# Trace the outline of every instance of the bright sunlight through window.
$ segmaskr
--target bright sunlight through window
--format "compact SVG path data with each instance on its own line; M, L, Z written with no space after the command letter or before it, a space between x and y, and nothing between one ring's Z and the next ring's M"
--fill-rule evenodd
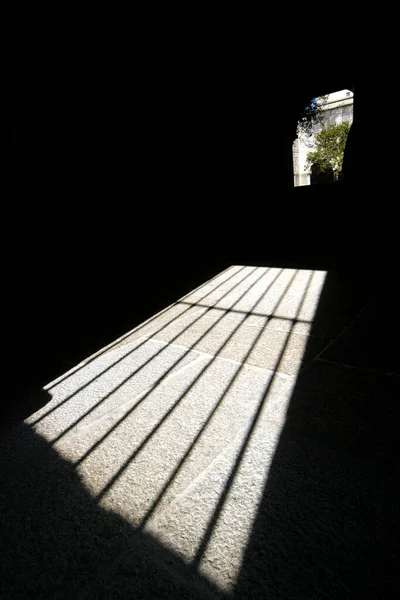
M326 273L318 271L242 266L232 266L98 354L46 387L52 398L48 404L25 421L78 471L82 483L99 505L122 516L137 531L145 532L227 594L233 591L268 475L307 344Z

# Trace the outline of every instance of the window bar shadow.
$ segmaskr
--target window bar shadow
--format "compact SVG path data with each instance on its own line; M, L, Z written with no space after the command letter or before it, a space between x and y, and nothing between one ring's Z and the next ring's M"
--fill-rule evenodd
M140 528L144 528L146 524L157 507L165 493L176 478L178 474L194 449L199 440L212 421L218 409L221 405L226 395L236 382L238 378L253 350L256 346L268 323L273 315L267 315L265 323L256 336L250 346L236 371L231 378L225 390L220 395L215 405L201 428L176 467L154 502L139 525ZM272 312L276 310L284 299L287 291L294 279L295 275L291 278L282 295L273 309ZM262 301L265 295L259 300L254 308ZM249 312L246 318L255 313ZM241 327L246 319L240 323Z
M90 358L84 361L84 363L75 367L70 371L64 375L58 377L54 384L45 386L46 391L49 391L57 385L72 376L78 371L86 366L95 360L101 355L110 350L127 338L134 332L139 331L146 326L176 305L180 303L194 293L198 291L205 286L216 280L233 267L226 267L228 268L219 273L193 290L192 290L186 294L180 299L165 308L152 317L151 317L143 323L134 328L113 342L97 352ZM242 266L237 272L228 277L228 280L243 269L246 267ZM217 287L222 284L219 283Z
M288 321L293 321L293 319L289 317L275 316L271 313L266 314L257 312L253 312L243 311L235 309L226 309L222 307L212 306L213 309L220 310L247 315L257 316L265 318L269 318L273 316L278 319ZM183 302L183 304L189 304L193 307L194 306L207 307L210 305L204 304L192 304L187 302ZM309 324L309 320L300 319L296 319L296 322Z
M231 338L244 322L242 320L234 329L220 347L217 352L194 379L187 388L174 403L172 406L157 424L145 438L138 447L121 466L116 473L107 484L95 498L98 502L107 493L132 461L141 451L154 434L169 417L183 399L209 368L218 357ZM274 278L262 295L255 303L255 306L263 299L268 291L276 281L283 271L281 270ZM263 272L252 287L266 274ZM289 286L296 274L293 274L292 278L288 285ZM243 298L239 298L238 302ZM248 292L252 289L250 288L247 292ZM80 464L81 460L77 462ZM286 288L283 297L286 292ZM210 330L214 327L213 325ZM222 318L226 316L225 314Z
M97 408L113 394L124 385L153 360L168 348L168 344L159 350L144 363L127 376L123 381L113 388L109 393L102 397L84 413L57 436L49 442L53 444L57 442L67 433ZM180 331L170 340L169 344L175 341L185 332L196 323L200 321L212 308L211 306L210 308L200 315ZM160 378L156 380L154 387L166 377L187 355L193 348L192 345L172 366L168 368L164 374ZM236 287L242 283L246 279L252 275L255 271L255 269L248 274L230 290L225 293L224 296L228 295ZM143 398L138 402L137 406L141 403L144 398ZM64 402L71 399L72 395L66 400ZM243 295L247 294L249 290L247 290ZM225 314L220 317L221 320ZM210 329L216 325L213 324ZM138 348L136 347L132 352L133 352ZM99 377L98 375L95 379Z
M188 348L184 355L161 376L154 384L151 389L146 391L144 396L142 396L138 402L114 424L112 428L101 438L91 446L79 460L74 463L75 467L81 464L109 435L129 416L136 410L139 406L159 385L189 352L216 326L216 324L221 322L225 315L225 314L219 318L217 322L210 326L190 348ZM245 292L244 291L235 303L239 302L263 276L266 273L262 273ZM201 374L200 374L191 385L192 386L197 381ZM174 408L180 402L180 398L173 407ZM229 336L225 343L228 343L231 336ZM275 278L275 279L279 276L279 272ZM130 462L131 458L127 461Z
M215 509L200 543L195 557L192 562L192 568L198 569L200 562L206 551L213 532L237 473L244 456L247 447L255 429L267 400L268 394L275 379L289 341L294 325L292 324L289 331L287 332L286 339L275 365L274 373L267 385L264 394L257 408L237 458ZM308 283L296 312L296 317L292 320L295 322L300 312L305 300L312 279L312 275L310 275Z
M152 333L150 337L144 340L113 363L107 367L100 373L91 378L91 379L76 390L56 406L49 410L34 421L29 424L35 425L64 405L76 395L93 383L93 382L101 377L136 351L156 335L157 335L188 312L194 305L182 311L179 315L175 316L157 330ZM246 267L242 267L224 281L222 283L224 284L242 271ZM243 281L247 277L245 277L235 284L227 293L229 293ZM219 288L215 288L207 293L204 297L200 299L201 301L214 292ZM139 368L142 368L157 355L152 356ZM173 306L180 304L179 301L165 310L169 310ZM162 313L158 313L154 318L159 317ZM143 326L150 324L147 321ZM136 373L133 373L129 376L132 376ZM131 331L128 335L131 335Z

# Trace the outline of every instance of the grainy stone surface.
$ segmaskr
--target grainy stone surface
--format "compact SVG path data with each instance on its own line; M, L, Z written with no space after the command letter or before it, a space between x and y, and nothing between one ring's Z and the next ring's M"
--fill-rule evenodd
M313 324L326 274L320 271L235 266L184 298L112 346L46 387L49 402L0 441L2 466L1 511L3 530L3 597L139 598L254 597L352 597L361 568L350 560L353 575L347 573L340 551L340 538L353 555L362 543L360 536L366 521L371 522L364 546L369 548L384 533L388 517L393 525L387 551L373 554L377 570L370 569L370 585L395 545L398 513L382 492L385 487L393 500L398 499L393 468L396 444L394 399L398 391L398 380L371 373L354 374L354 370L318 360L324 348L337 342L320 334L328 328ZM346 530L340 497L353 512ZM386 514L372 522L380 506ZM14 574L15 564L23 571L19 578ZM324 587L321 577L332 585L331 591ZM386 401L375 404L381 392ZM380 472L377 461L385 461Z

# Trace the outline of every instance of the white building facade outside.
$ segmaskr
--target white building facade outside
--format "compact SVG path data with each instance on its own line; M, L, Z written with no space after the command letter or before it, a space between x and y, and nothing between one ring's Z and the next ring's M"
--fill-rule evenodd
M346 121L352 123L353 121L353 92L346 89L330 94L326 98L326 102L322 103L321 109L323 125L339 124ZM295 140L293 146L294 186L302 186L311 184L311 170L306 168L307 154L316 149L316 135L322 127L319 125L314 127L312 135L310 137L304 134L300 134ZM317 98L317 103L322 101Z

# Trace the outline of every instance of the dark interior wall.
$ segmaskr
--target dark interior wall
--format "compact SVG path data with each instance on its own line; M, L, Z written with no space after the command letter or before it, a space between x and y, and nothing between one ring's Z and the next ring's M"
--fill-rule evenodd
M15 86L5 125L7 217L4 221L3 271L7 320L5 338L10 349L10 372L23 373L33 354L48 359L49 347L54 355L64 356L119 309L124 297L135 298L132 310L153 306L150 300L157 294L163 307L160 291L170 276L179 285L185 277L192 284L189 273L202 261L262 260L276 246L309 250L336 247L338 227L342 227L340 245L350 242L352 228L348 217L343 230L341 210L349 206L342 189L293 190L291 149L300 108L313 96L349 86L354 73L344 71L337 76L293 75L290 60L267 64L252 45L244 52L244 45L183 51L172 44L156 50L147 49L141 60L98 52L72 56L66 51L62 57L47 57L46 68L31 68L20 84Z

